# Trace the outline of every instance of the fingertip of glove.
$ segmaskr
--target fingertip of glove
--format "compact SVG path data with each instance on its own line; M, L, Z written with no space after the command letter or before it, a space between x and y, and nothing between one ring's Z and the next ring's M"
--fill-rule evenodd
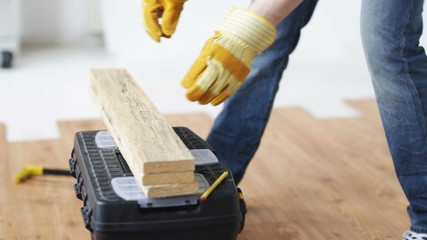
M221 104L223 102L212 102L211 103L213 106L217 106Z
M220 105L222 103L230 97L230 95L223 93L221 93L211 101L211 104L214 106Z
M192 82L194 81L190 81L186 79L182 80L180 84L182 84L180 85L187 89L188 89L192 86Z
M204 93L198 100L199 103L203 105L205 105L211 102L216 96L216 95L209 91L208 91Z
M186 97L191 101L198 101L205 92L200 87L192 85L186 93Z
M150 37L150 38L154 40L155 42L160 43L160 36L156 34L151 33L153 32L146 31L147 33Z
M219 102L220 101L213 101L210 103L214 106L217 106L221 104L222 102L223 104L223 101Z
M173 33L169 34L163 33L161 37L167 38L171 38Z
M199 101L197 102L201 105L206 105L210 102L203 102Z
M175 28L170 28L162 26L163 37L169 38L174 34L175 30Z

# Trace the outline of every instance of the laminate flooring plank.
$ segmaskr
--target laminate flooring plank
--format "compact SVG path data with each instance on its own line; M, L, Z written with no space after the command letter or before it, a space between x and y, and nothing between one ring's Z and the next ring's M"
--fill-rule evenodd
M238 240L353 240L357 239L372 240L387 240L398 239L402 233L408 229L409 225L406 209L407 202L397 181L374 100L347 102L362 113L357 118L324 119L318 120L300 108L278 108L274 109L259 149L240 186L243 191L248 208L245 230L239 235ZM13 184L13 177L20 168L28 164L38 164L54 168L67 168L75 132L85 130L96 130L105 129L101 120L58 122L62 137L56 140L7 143L4 138L5 129L0 124L0 161L4 167L0 168L0 240L19 239L90 239L89 231L85 229L80 212L83 203L76 198L73 190L74 178L48 176L36 177L22 184ZM212 119L206 115L198 113L165 115L171 126L186 126L205 139L212 125Z
M0 168L0 172L1 176L0 177L5 179L10 178L10 168L11 162L7 159L8 157L8 147L6 143L6 130L4 124L0 124L0 162L2 167ZM2 187L5 187L1 185L0 186L0 195L1 193L3 197L7 194L6 190L2 190L1 186Z
M35 177L21 184L14 184L13 179L14 175L26 165L33 164L51 168L56 168L67 169L70 149L62 149L59 141L55 140L51 141L7 143L9 151L8 160L12 162L11 172L10 177L1 182L9 189L6 202L0 201L0 204L4 206L6 224L0 227L4 232L3 236L7 239L72 239L76 232L81 231L81 217L79 211L74 211L81 208L81 201L76 199L73 189L74 179L66 176L51 176Z
M106 130L107 128L104 123L101 119L89 119L91 120L67 121L59 121L58 124L60 130L61 142L62 143L63 143L65 148L69 149L70 153L74 145L74 135L78 132L83 131Z
M365 119L362 114L361 118L321 120L315 119L299 108L275 109L256 158L242 184L242 189L246 194L250 213L251 207L258 209L257 218L248 218L248 228L269 222L283 226L277 228L277 235L284 234L279 229L285 229L296 239L397 239L408 227L405 209L406 201L395 176L385 140L377 118L372 116L373 112L363 113L371 117ZM241 239L253 239L244 234ZM272 213L270 209L277 208L277 213Z
M0 124L0 163L2 167L0 167L0 229L0 240L6 240L9 235L8 231L14 223L13 222L11 212L10 210L11 208L9 203L13 200L13 189L11 185L12 178L10 172L10 167L13 162L9 160L8 147L6 141L6 132L4 124Z

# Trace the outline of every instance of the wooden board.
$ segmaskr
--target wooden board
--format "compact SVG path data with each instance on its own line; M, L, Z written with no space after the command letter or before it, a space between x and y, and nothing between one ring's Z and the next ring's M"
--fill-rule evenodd
M194 158L187 148L179 138L165 119L132 77L123 69L100 69L91 71L91 92L95 103L100 111L104 121L134 175L138 177L141 185L157 185L153 187L146 187L145 195L156 198L157 194L152 193L161 190L162 194L167 196L166 191L170 190L173 197L177 192L172 190L176 185L166 186L162 184L175 184L181 182L179 186L181 195L196 193L197 191L194 175L191 180L187 179L195 170ZM145 179L150 179L150 183L144 183Z
M238 240L288 239L293 240L345 240L366 239L391 240L400 239L401 234L409 228L409 221L406 211L407 202L395 174L374 100L349 102L352 106L363 113L360 117L354 118L326 119L318 120L300 108L275 108L259 149L240 186L243 191L248 208L245 230L238 236ZM24 165L37 164L52 168L68 169L68 161L73 144L74 134L79 131L90 130L101 130L106 128L101 120L86 120L82 121L59 121L60 138L47 141L9 142L5 141L2 125L0 124L0 225L0 240L38 239L91 240L90 233L84 226L80 211L83 202L75 197L73 186L76 182L75 178L46 176L36 177L22 184L14 184L13 177ZM206 114L170 114L165 116L171 126L186 126L202 137L206 137L213 122Z
M193 182L191 183L185 183L171 184L157 185L143 186L142 188L144 192L149 194L149 197L154 198L160 198L173 196L177 196L197 193L199 189L199 185L198 182Z
M194 172L191 171L187 172L163 173L145 174L141 176L143 185L145 186L152 185L159 185L175 183L193 183L194 181Z

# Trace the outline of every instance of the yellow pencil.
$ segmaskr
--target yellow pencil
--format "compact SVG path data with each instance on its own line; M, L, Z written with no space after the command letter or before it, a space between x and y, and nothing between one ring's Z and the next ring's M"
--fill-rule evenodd
M201 196L200 199L202 201L206 200L207 198L220 183L228 176L229 172L227 171L221 174L221 175Z

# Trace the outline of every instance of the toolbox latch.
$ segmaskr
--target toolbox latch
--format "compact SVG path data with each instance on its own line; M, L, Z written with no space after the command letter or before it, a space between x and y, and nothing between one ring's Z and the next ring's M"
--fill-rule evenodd
M78 199L79 198L81 201L82 199L82 193L83 179L81 179L78 183L74 184L74 187L75 193Z
M246 212L247 214L247 208L246 203L245 203L243 194L240 188L237 188L239 201L240 209L242 215L242 219L240 223L239 233L243 231L245 224Z
M73 157L69 159L70 171L72 176L76 178L76 171L75 171L76 169L77 159Z
M81 212L84 222L85 226L88 230L92 230L90 226L90 221L92 213L92 211L91 209L90 211L88 206L85 206L81 208Z

